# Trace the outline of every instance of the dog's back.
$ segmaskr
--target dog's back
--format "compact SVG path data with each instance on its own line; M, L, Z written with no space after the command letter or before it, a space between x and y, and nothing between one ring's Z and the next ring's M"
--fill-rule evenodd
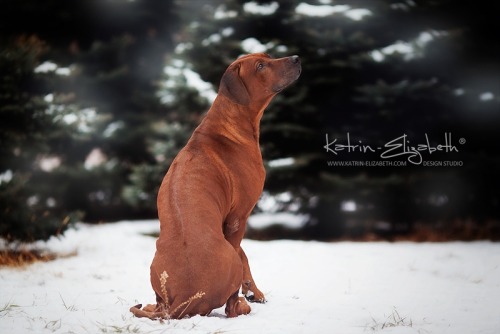
M167 308L170 317L175 318L197 314L207 314L213 309L224 305L232 293L238 289L241 284L242 268L238 255L234 249L224 238L222 227L225 216L230 209L229 179L222 166L214 165L213 154L207 153L205 148L196 145L196 135L189 144L179 153L164 179L159 192L158 201L158 210L160 222L160 235L157 241L157 250L151 266L151 282L157 296L157 304Z
M170 167L160 187L157 204L161 230L157 243L157 250L151 266L151 282L157 298L157 304L141 310L139 306L130 309L135 315L153 318L180 318L197 314L204 315L226 303L226 316L231 317L250 313L250 308L244 299L238 295L240 287L246 295L252 293L253 301L265 302L264 294L257 288L250 271L247 258L240 244L245 232L246 222L263 189L265 173L259 146L259 123L265 108L276 94L298 78L300 74L300 61L297 56L275 59L263 54L253 54L235 61L224 73L218 95L204 119Z

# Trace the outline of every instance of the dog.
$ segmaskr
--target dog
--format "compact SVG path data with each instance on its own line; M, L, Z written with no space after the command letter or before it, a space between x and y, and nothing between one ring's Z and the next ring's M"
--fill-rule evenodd
M259 144L259 125L264 111L274 96L298 79L301 73L301 62L298 56L274 59L263 52L240 57L229 66L222 77L216 99L184 148L178 153L163 180L157 198L160 232L150 273L151 284L156 296L156 305L136 305L129 310L136 316L154 319L179 319L196 315L207 315L213 310L226 304L225 311L228 318L250 313L251 309L244 298L239 296L239 290L250 301L263 303L267 300L255 283L250 270L247 257L240 245L245 232L246 222L263 190L265 171Z

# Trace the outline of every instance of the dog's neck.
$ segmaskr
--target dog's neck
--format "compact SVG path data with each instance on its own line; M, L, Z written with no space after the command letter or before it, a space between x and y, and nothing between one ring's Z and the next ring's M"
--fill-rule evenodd
M245 143L251 141L255 141L258 145L260 132L260 121L265 109L271 101L272 96L259 103L255 103L260 107L251 107L237 104L219 93L212 106L208 112L203 122L203 126L212 127L218 127L216 132L233 141L240 143Z

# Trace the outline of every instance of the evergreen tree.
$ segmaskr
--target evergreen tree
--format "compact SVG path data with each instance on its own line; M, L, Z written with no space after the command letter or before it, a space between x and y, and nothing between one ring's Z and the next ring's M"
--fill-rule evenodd
M47 91L42 84L45 78L35 73L35 69L46 46L37 36L20 36L12 39L2 40L0 52L0 174L0 206L1 210L0 235L8 241L20 240L27 241L38 239L47 239L51 236L62 232L80 216L77 212L69 212L61 203L59 194L48 191L53 185L45 178L47 171L60 162L57 158L51 157L52 151L50 141L55 132L64 132L63 127L55 123L47 112L48 104L44 95Z
M291 203L301 202L301 211L310 213L310 235L322 238L343 235L347 224L351 230L380 222L389 222L393 231L397 229L409 230L416 221L435 223L464 219L474 212L489 212L476 218L479 225L486 219L498 219L498 194L494 194L496 187L484 186L491 177L489 161L498 167L498 154L489 140L498 136L492 127L498 119L499 100L498 83L498 43L492 31L485 23L498 25L491 14L486 14L487 20L478 20L467 14L469 8L451 1L334 1L292 1L214 1L207 3L192 1L179 2L179 12L186 28L177 55L216 87L225 67L239 55L255 51L265 51L276 57L297 54L302 58L303 72L297 83L276 98L262 119L261 145L264 158L268 160L266 190L272 193L292 192ZM346 144L347 132L355 140L377 148L404 134L415 144L423 144L427 133L433 146L443 143L446 132L472 141L468 145L460 146L459 154L434 154L425 158L433 160L463 160L465 167L433 169L410 165L405 168L327 167L328 160L382 160L377 154L357 153L334 155L324 149L326 134ZM274 164L273 159L293 157L292 164ZM357 204L353 213L342 204L350 201ZM474 83L473 77L482 78L482 87ZM486 161L482 150L487 150L491 156ZM473 10L483 12L485 7L475 6Z
M499 185L493 174L500 165L497 127L500 107L498 22L493 11L479 2L472 7L449 0L409 1L358 0L354 1L252 1L218 0L211 1L117 0L64 1L6 0L0 13L1 45L1 122L0 199L2 206L1 235L16 239L44 238L63 229L79 209L92 221L156 217L156 193L168 166L212 102L190 84L196 72L216 90L224 70L238 55L262 50L276 57L300 55L304 71L297 82L275 98L261 122L261 146L267 169L266 191L272 194L286 193L281 208L310 214L309 235L320 238L367 232L378 222L388 222L393 232L423 221L443 226L472 217L476 225L499 220ZM463 167L431 168L410 164L406 167L331 167L327 161L381 161L380 152L338 152L337 156L324 148L326 136L345 145L348 132L353 143L377 148L404 134L412 144L422 144L427 133L431 145L442 144L448 132L460 152L424 154L427 160L462 160Z
M0 15L2 56L1 60L3 89L2 94L2 157L1 161L2 235L14 239L31 239L46 238L62 229L61 224L70 222L68 212L81 212L87 221L115 220L127 218L156 216L155 202L156 194L151 184L160 184L166 166L157 165L153 144L161 131L159 124L168 123L167 114L168 110L157 95L165 58L172 45L172 33L175 22L170 1L144 0L134 2L112 1L55 1L4 1Z

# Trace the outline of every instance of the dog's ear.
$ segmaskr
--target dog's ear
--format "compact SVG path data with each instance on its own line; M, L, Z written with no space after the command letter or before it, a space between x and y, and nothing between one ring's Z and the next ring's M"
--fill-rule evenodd
M236 103L242 105L248 105L250 102L250 97L248 93L247 89L242 80L239 74L240 66L239 64L228 67L221 80L219 88L219 93L225 96Z

